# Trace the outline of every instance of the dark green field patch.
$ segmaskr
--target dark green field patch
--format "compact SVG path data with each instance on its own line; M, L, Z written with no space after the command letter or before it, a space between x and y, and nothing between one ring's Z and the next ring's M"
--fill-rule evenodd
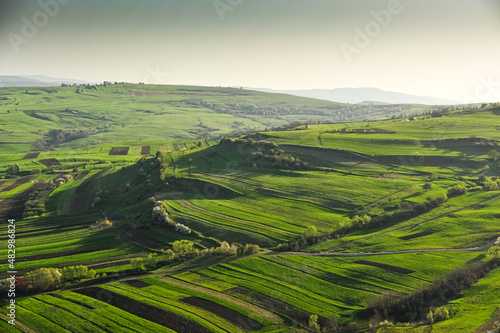
M414 271L407 269L399 267L386 264L377 263L364 260L358 260L358 261L353 262L358 264L367 265L383 269L392 272L403 274L410 274L414 272Z

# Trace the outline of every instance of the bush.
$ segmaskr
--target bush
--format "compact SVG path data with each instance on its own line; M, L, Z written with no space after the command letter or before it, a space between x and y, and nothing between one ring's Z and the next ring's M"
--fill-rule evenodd
M447 191L447 193L448 197L452 197L465 194L467 193L467 189L465 186L461 185L455 185L455 186Z

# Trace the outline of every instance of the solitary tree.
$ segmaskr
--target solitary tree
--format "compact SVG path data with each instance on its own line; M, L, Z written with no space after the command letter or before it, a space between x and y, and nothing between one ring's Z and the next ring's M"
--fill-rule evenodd
M320 328L319 324L318 323L318 316L316 315L311 315L309 318L309 328L316 332L319 332Z

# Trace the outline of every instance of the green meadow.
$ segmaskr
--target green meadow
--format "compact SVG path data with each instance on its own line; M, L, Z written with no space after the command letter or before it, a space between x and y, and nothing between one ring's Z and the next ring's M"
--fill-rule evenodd
M309 320L316 318L324 332L375 332L373 306L382 296L407 297L424 289L456 269L489 263L486 253L500 235L498 143L500 139L500 111L497 105L447 112L446 108L417 105L403 106L350 105L279 94L271 94L234 88L129 84L115 84L42 88L2 88L0 107L0 198L2 219L16 219L16 268L19 277L39 268L85 265L101 279L68 284L62 290L36 291L17 297L16 328L0 321L1 331L77 332L314 332ZM449 318L433 325L432 329L441 332L492 330L498 317L498 268L479 277L458 294L422 305L422 310L449 309ZM417 312L412 319L381 326L380 332L427 332L429 327ZM232 255L210 252L223 244L259 245L259 253ZM7 278L8 230L6 222L0 226L0 278ZM161 263L145 272L133 272L132 258L143 258L155 252ZM187 235L152 219L155 204L165 210L171 225L182 224L192 232ZM193 242L193 251L172 262L168 256L179 240ZM0 305L3 313L7 311L5 302Z

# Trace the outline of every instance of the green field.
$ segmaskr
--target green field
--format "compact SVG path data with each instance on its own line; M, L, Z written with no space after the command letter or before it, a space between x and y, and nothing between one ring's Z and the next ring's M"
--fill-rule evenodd
M16 268L19 277L38 268L83 265L95 270L101 280L90 280L78 288L69 282L63 289L18 296L15 328L0 321L1 331L74 332L283 332L308 331L310 315L317 315L319 325L326 330L338 322L343 333L353 329L368 333L373 302L391 291L409 295L431 286L437 279L458 268L487 262L486 252L500 234L498 223L500 192L498 145L500 138L500 108L492 106L434 115L429 112L446 108L410 105L401 119L401 106L350 105L284 95L229 88L127 84L103 85L44 88L2 88L0 106L0 217L16 220ZM498 269L477 280L455 297L435 301L427 310L440 307L450 308L450 318L435 324L432 329L441 332L492 330L498 317ZM260 253L246 257L210 254L224 242L260 245ZM139 277L132 276L131 258L144 257L156 252L163 262ZM0 279L8 277L8 223L0 225ZM426 332L429 328L421 318L408 322L396 322L380 331ZM173 262L165 259L177 240L193 241L194 252ZM181 224L193 231L188 235L153 220L156 204L167 212L170 225ZM8 313L4 301L0 312Z

